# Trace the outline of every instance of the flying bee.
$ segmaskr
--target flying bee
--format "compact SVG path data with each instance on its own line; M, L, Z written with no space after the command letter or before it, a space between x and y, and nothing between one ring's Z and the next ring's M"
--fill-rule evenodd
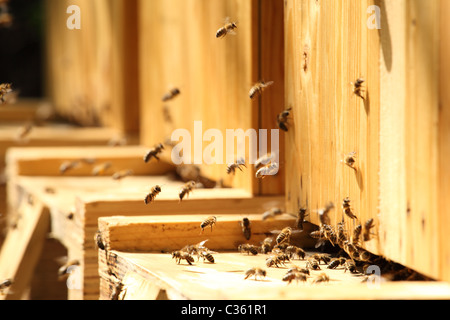
M350 201L349 197L347 197L343 199L342 208L344 212L349 218L353 219L357 219L358 218L354 215L350 205Z
M256 160L254 165L256 170L257 169L258 169L269 164L275 157L275 155L273 154L267 154L263 156L262 156Z
M101 164L100 164L94 167L92 171L92 175L97 176L104 174L112 165L111 162L106 162Z
M308 214L305 212L307 211L306 208L300 208L298 212L298 213L296 221L296 226L299 230L303 230L303 223L305 222L305 218Z
M316 283L329 282L329 277L326 273L322 273L320 274L314 279L313 279L312 283Z
M265 270L261 268L255 267L248 269L245 273L245 278L243 279L248 279L249 277L254 276L255 278L256 281L258 276L262 278L266 277L266 270Z
M364 225L364 232L363 237L364 241L369 241L370 239L370 231L374 226L373 222L374 222L373 218L371 218L367 220Z
M357 171L357 168L355 167L356 161L356 153L357 152L353 151L344 156L344 160L341 160L341 162L348 166L356 171Z
M264 239L261 245L261 251L264 255L265 254L269 253L272 249L273 238L269 237L268 237Z
M362 232L362 228L361 224L359 224L354 228L353 233L352 240L352 244L356 246L359 245L360 237L360 236Z
M273 85L274 81L270 81L266 82L262 81L259 81L250 89L249 93L249 97L252 99L256 96L260 94L268 87L272 85Z
M225 25L218 29L216 33L216 38L222 38L226 36L228 34L235 34L235 31L233 30L237 29L237 23L235 22L230 22L228 17L225 21Z
M251 231L250 220L246 217L244 217L240 223L243 235L248 241L251 237Z
M352 83L353 85L353 93L364 100L365 100L365 97L363 95L363 90L364 92L363 86L362 86L365 81L366 80L362 78L358 78L355 82L356 83Z
M179 201L181 202L183 198L189 194L194 188L196 184L196 182L191 180L192 181L187 182L182 188L179 192Z
M288 254L290 258L292 258L296 256L299 258L297 259L304 259L306 254L306 253L303 249L293 245L289 245L285 250L286 254Z
M216 216L211 216L209 217L203 221L202 221L200 225L201 229L201 235L203 232L205 227L210 226L212 232L213 225L215 225L217 220Z
M0 293L4 294L3 293L4 291L12 286L13 282L13 280L9 279L5 279L0 282Z
M180 264L181 260L186 260L189 265L193 265L191 264L195 261L194 259L189 253L181 251L176 251L172 252L172 259L175 258L177 262L177 264Z
M297 282L299 281L303 281L303 282L307 281L307 274L301 272L295 271L290 271L292 272L288 272L283 276L282 281L287 281L289 285L292 281L296 280Z
M179 89L177 88L172 88L167 93L163 95L162 100L164 102L168 101L173 99L181 93Z
M152 187L150 193L147 194L144 200L145 204L148 204L153 201L156 197L161 191L161 187L158 185L154 185L156 186Z
M315 259L316 258L310 257L307 259L306 266L308 268L314 270L321 270L319 263L320 262Z
M330 241L330 242L333 246L338 243L336 233L334 229L331 225L324 224L322 227L324 231L325 238Z
M347 242L347 237L346 232L344 228L344 225L343 220L342 222L337 224L337 236L336 234L337 239L337 243L342 247L342 245L346 240Z
M235 163L229 164L227 167L227 174L235 174L237 168L238 169L241 171L243 171L241 166L246 167L245 163L243 163L243 160L240 160Z
M125 169L114 173L112 177L115 180L120 180L124 178L133 174L133 170L129 169Z
M154 158L159 161L160 160L158 156L164 149L164 145L161 143L160 143L148 151L144 156L144 162L147 163L152 159L150 158Z
M3 104L5 101L4 97L9 93L12 92L11 85L10 83L4 83L0 84L0 99Z
M287 124L288 118L291 112L292 108L288 108L277 115L277 124L280 129L287 132L288 130Z
M323 228L318 229L320 230L313 231L309 234L311 238L317 239L317 244L316 242L315 248L318 248L326 243L327 238L326 240L324 229L323 231Z
M72 272L73 268L80 265L80 262L77 260L73 260L69 261L58 269L58 277L61 278L68 274L69 274Z
M277 215L281 215L282 214L282 210L279 208L273 208L269 210L264 212L262 215L262 220L267 220L265 219L273 218Z
M27 138L27 137L31 132L34 127L34 123L33 122L29 122L20 128L17 134L17 140L23 140Z
M280 166L276 163L272 163L272 164L264 166L256 171L255 176L256 178L260 178L262 179L267 176L272 176L278 173L279 167Z
M332 202L328 202L324 208L317 210L318 214L319 214L319 218L321 225L330 225L331 223L330 217L329 216L329 212L334 208L334 204Z
M238 246L238 250L240 253L244 253L247 252L247 254L257 255L258 253L258 247L254 245L248 244L241 244Z

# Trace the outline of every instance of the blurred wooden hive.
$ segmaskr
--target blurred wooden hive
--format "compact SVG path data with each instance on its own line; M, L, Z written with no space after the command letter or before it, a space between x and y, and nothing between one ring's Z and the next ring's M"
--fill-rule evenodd
M390 2L367 0L208 1L158 0L133 2L139 8L133 15L138 22L136 43L130 46L119 46L133 31L113 32L112 12L125 14L117 21L126 21L124 1L72 1L82 7L86 29L71 31L64 28L68 1L49 0L48 5L55 21L49 24L49 56L51 97L56 107L69 113L76 101L90 101L84 105L106 125L119 122L139 111L139 117L129 121L140 134L140 144L149 147L164 140L176 127L193 131L193 120L202 120L203 129L250 128L276 128L276 115L287 107L292 107L288 133L280 135L281 173L263 181L255 179L253 168L235 176L231 185L249 190L255 195L284 194L287 211L296 213L300 207L307 207L311 223L319 224L318 210L331 200L336 205L331 217L333 225L342 220L341 202L347 195L361 224L371 217L375 222L374 235L365 248L439 280L450 280L450 246L447 236L450 223L450 171L447 164L450 154L449 132L450 126L449 70L450 36L445 25L445 17L450 11L450 4L444 0ZM138 76L105 76L105 72L130 72L136 67L126 67L123 57L102 59L120 52L132 48L129 54L138 60ZM167 106L173 116L173 123L164 121L161 97L171 86L178 86L183 94ZM217 40L214 35L227 16L240 22L236 35ZM276 84L255 101L248 98L248 90L258 79L273 80ZM125 107L134 105L117 89L140 89L131 95L139 98L138 107L127 113ZM367 22L375 12L367 10L374 5L379 9L381 29L369 29ZM224 166L201 166L214 179L226 178ZM364 78L364 99L354 94L352 84L359 76ZM356 170L343 165L341 161L348 152L356 152ZM346 227L350 231L355 224L347 218ZM112 61L118 61L119 68L114 70ZM65 42L58 33L65 33ZM89 23L102 25L91 28Z

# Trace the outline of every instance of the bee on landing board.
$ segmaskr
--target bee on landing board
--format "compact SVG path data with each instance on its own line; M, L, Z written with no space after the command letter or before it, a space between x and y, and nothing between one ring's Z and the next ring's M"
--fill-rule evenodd
M250 89L249 94L250 99L252 99L258 95L259 95L268 87L272 85L273 85L274 81L270 81L266 82L262 81L259 81Z
M308 275L302 272L301 272L294 270L289 272L288 272L283 276L282 281L287 281L289 285L292 281L296 280L296 282L301 281L306 282L307 280Z
M280 129L287 132L288 130L287 121L288 123L288 118L291 112L292 108L289 108L278 114L277 119L277 124Z
M189 265L191 265L193 264L195 260L189 253L181 251L175 251L173 252L172 253L172 259L175 258L178 265L179 263L180 265L181 260L186 260Z
M152 202L161 191L161 187L158 185L154 185L156 186L152 187L150 193L147 194L144 200L145 204L148 204Z
M179 89L177 88L172 88L167 93L163 95L162 100L164 102L168 101L173 99L181 93Z
M292 229L291 227L287 227L282 230L281 231L276 238L276 243L279 244L283 243L284 242L288 243L290 242L290 238L292 233Z
M3 83L1 84L0 85L0 99L1 103L4 103L5 101L5 97L8 93L12 92L11 85L10 83Z
M187 196L194 188L196 184L195 181L189 181L183 186L179 193L179 199L180 203L186 195Z
M147 163L152 159L150 158L154 158L159 161L160 160L158 156L164 149L164 145L161 143L160 143L148 151L144 156L144 162Z
M258 247L254 246L256 245L246 244L240 244L238 247L238 251L241 253L247 253L248 255L252 254L253 255L257 255L258 253Z
M201 222L200 226L201 230L201 235L203 232L205 227L210 226L212 232L213 225L215 225L217 221L217 217L215 216L211 216L205 219L205 220Z
M329 282L329 277L326 273L322 273L320 274L314 279L313 279L312 283L317 284L315 283Z
M255 267L248 269L245 273L245 278L243 279L248 279L249 277L254 276L254 279L257 280L257 277L263 278L266 277L266 270L265 270L261 268Z
M230 18L226 18L225 23L222 27L217 30L216 34L216 38L222 38L226 36L228 34L235 34L235 29L237 29L237 23L235 22L230 22Z

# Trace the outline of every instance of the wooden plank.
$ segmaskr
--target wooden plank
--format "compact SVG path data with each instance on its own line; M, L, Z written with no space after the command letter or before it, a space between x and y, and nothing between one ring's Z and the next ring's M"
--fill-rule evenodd
M438 255L442 257L439 272L443 280L450 281L450 244L447 240L448 230L450 223L450 208L448 195L450 194L450 171L448 167L448 160L450 156L450 90L448 89L450 70L450 64L447 57L450 55L450 33L449 33L446 19L450 13L450 1L440 0L440 57L439 66L440 64L439 83L439 141L438 180L439 186L438 209L439 247L439 251Z
M0 299L13 300L20 299L30 284L35 267L39 259L45 239L49 231L50 223L50 216L48 211L41 202L37 201L30 202L24 201L17 216L16 227L12 229L10 228L0 253L0 280L11 279L13 282L12 286L6 291L4 295L0 295Z
M13 122L21 122L37 118L36 117L39 109L41 106L48 107L49 105L44 101L40 99L20 98L16 103L12 104L5 104L0 107L0 122L10 123Z
M286 133L286 167L290 177L286 182L286 205L288 211L296 212L302 207L307 208L309 215L307 220L319 225L319 217L317 210L322 208L330 201L335 204L335 209L330 213L333 226L343 218L341 207L344 198L349 197L353 209L362 224L370 217L375 217L378 226L378 190L379 156L378 152L379 122L379 41L378 31L368 29L366 24L368 17L366 10L373 1L324 1L320 2L293 0L285 2L285 24L286 106L292 106L292 130ZM362 76L367 80L364 84L367 95L366 101L355 95L351 83ZM357 155L357 171L341 163L345 155L354 151ZM377 240L365 245L377 253ZM355 224L347 219L345 223L347 230L352 230Z
M236 253L224 253L220 252L215 255L215 263L211 264L200 261L191 266L183 263L179 264L172 260L170 254L144 253L131 253L116 251L110 251L109 261L115 261L107 267L120 279L114 279L108 284L106 270L102 270L102 294L101 299L110 299L111 295L112 284L122 280L124 285L120 298L127 299L155 299L156 292L166 299L221 300L287 300L340 299L362 300L385 299L448 299L450 295L450 287L448 283L438 282L405 282L380 281L379 286L372 284L362 283L363 275L346 272L341 268L330 270L321 265L321 270L311 270L311 275L306 282L292 283L288 285L282 279L288 268L294 265L304 268L306 261L302 260L293 260L282 268L265 268L266 255L249 256ZM266 269L268 275L262 280L256 282L253 278L245 280L245 271L249 268L258 266ZM328 283L313 284L312 280L323 271L331 278Z
M262 220L262 214L254 214L244 215L251 221L251 238L247 241L244 236L240 224L243 216L239 214L229 214L217 217L217 222L211 230L209 226L202 231L199 225L215 212L209 213L192 215L165 215L161 216L155 215L142 217L107 217L99 218L99 229L109 250L130 251L153 251L169 252L178 250L189 244L195 244L207 239L207 247L213 250L236 250L239 244L248 243L259 245L267 236L272 236L271 231L278 230L294 225L295 219L288 215L282 215L274 219ZM300 235L291 236L294 241L313 243L306 232Z

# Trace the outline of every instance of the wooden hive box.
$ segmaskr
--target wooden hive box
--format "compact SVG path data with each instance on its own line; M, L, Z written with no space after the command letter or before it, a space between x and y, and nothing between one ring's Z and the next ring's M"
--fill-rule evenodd
M276 267L268 267L265 262L273 253L265 254L260 252L255 255L237 251L239 244L248 243L259 247L262 240L268 236L275 236L270 232L294 224L295 219L288 215L283 215L271 220L262 220L262 214L250 214L252 237L246 241L239 224L241 215L229 215L218 219L212 230L206 229L200 234L200 224L205 215L177 216L105 217L99 218L99 228L104 248L99 249L99 271L101 278L101 288L100 299L147 300L252 300L257 301L272 300L347 299L367 300L378 299L448 299L450 295L450 285L446 282L422 281L389 281L384 275L377 281L364 282L364 273L347 272L342 266L329 270L326 263L319 263L320 270L311 270L305 282L294 282L289 284L282 280L288 269L295 266L303 268L307 265L307 259L316 253L307 248L313 244L306 233L312 230L311 225L305 227L303 235L292 237L291 243L305 247L306 257L293 257L283 265ZM189 244L196 244L205 240L204 246L212 250L213 262L195 258L190 265L185 259L178 262L170 254ZM265 277L245 279L246 271L257 266L267 271ZM324 283L313 283L322 272L329 276L329 281Z
M163 215L177 214L188 215L214 212L219 215L227 215L237 210L243 214L256 210L262 212L273 207L283 207L284 199L278 196L254 197L243 189L225 189L221 188L197 189L180 203L177 193L184 183L165 175L174 172L174 166L163 161L159 162L144 163L143 156L148 149L140 146L129 147L53 148L17 148L8 150L8 190L9 202L17 222L17 227L9 231L5 243L6 248L11 248L19 235L29 226L28 234L35 234L42 243L48 233L66 248L68 261L78 261L79 269L70 278L70 283L75 284L68 288L68 299L99 299L98 259L94 236L98 228L98 218L111 215ZM39 254L35 253L34 259L27 255L15 255L15 263L9 263L10 267L1 269L0 277L6 277L30 279ZM88 155L100 164L109 161L113 167L102 176L96 177L91 176L93 165L85 165L67 172L62 177L58 169L63 162L80 159L80 155ZM144 199L151 187L159 183L163 190L154 203L146 206ZM126 168L134 169L134 175L116 182L110 177L113 172ZM12 288L13 294L4 296L8 298L18 298L30 281L24 281ZM39 221L45 226L37 230L38 223L22 224L24 213L29 211L34 218L26 221ZM11 259L9 249L4 249L0 258L0 266L6 266L5 259ZM24 274L19 272L24 260L28 266ZM20 246L29 247L29 243L25 241ZM33 211L36 206L43 209Z

